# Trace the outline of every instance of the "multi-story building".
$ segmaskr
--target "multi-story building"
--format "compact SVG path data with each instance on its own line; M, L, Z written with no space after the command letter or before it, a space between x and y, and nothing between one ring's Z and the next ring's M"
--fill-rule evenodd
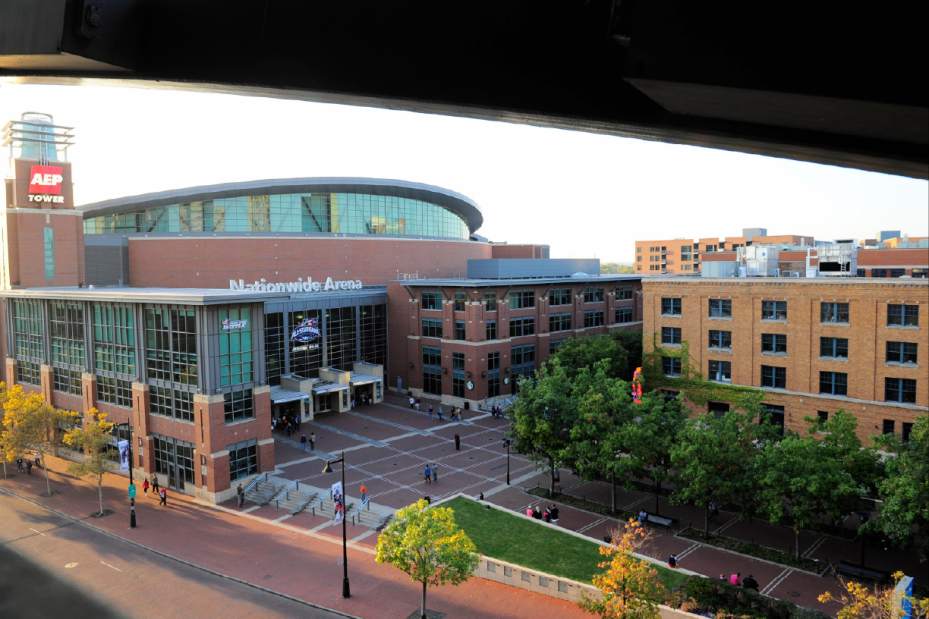
M690 367L708 379L721 383L756 387L763 391L765 407L775 423L794 431L805 430L804 417L825 418L841 408L857 417L861 436L894 432L906 438L915 419L929 410L929 281L856 278L750 278L720 279L675 277L643 280L643 342L646 353L687 347ZM670 354L662 357L662 370L671 377L681 372L681 363ZM708 408L713 411L727 410L726 402L710 402Z
M754 245L787 245L799 247L814 246L814 237L797 235L768 235L766 229L760 228L744 229L742 236L733 236L721 238L711 237L696 239L680 239L636 241L634 265L636 274L649 275L667 274L686 275L699 273L702 257L718 252L733 251L739 248Z
M641 277L625 275L587 275L576 273L575 261L516 261L517 265L507 265L508 261L471 261L469 279L426 279L391 283L388 289L391 321L391 365L398 388L410 390L415 395L438 396L453 405L473 405L483 400L515 393L517 376L531 374L567 337L641 328ZM598 260L590 260L586 272L599 271ZM495 267L502 263L508 269L504 275Z

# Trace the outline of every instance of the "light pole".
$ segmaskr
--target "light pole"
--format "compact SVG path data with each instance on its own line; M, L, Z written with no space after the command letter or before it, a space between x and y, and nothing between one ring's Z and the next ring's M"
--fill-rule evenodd
M503 445L506 450L507 455L506 466L506 484L510 486L510 448L512 441L508 438L503 438Z
M133 468L133 459L131 446L132 442L131 424L127 421L116 425L117 428L124 426L127 428L128 435L127 442L127 453L129 473L129 486L134 489ZM130 491L130 528L136 528L136 518L134 498L134 490ZM118 432L117 434L117 445L118 443Z
M342 502L343 506L342 515L343 564L343 583L342 592L343 598L351 598L347 564L347 540L345 498L346 487L345 482L345 468L344 451L342 451L339 459L327 461L323 469L323 473L332 473L332 464L341 463Z

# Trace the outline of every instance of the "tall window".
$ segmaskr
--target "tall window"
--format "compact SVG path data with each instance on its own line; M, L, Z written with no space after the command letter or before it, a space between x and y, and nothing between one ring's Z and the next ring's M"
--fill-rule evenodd
M727 318L732 316L732 301L729 299L709 299L709 317L718 318Z
M441 371L430 367L424 367L423 372L423 392L436 395L441 395L442 384Z
M762 408L761 423L771 425L778 429L780 435L784 435L785 417L785 407L781 405L774 405L763 403Z
M424 337L429 337L442 338L442 320L438 319L422 319L421 324L422 329L421 334Z
M497 311L497 296L495 292L485 292L483 298L484 310L488 312L492 312Z
M842 372L820 371L820 393L836 395L847 395L847 374Z
M487 367L488 371L498 370L500 367L500 351L495 351L493 352L489 352L487 358Z
M509 305L511 309L518 309L535 307L535 295L533 290L525 290L523 291L513 291L509 293Z
M886 344L886 356L885 358L887 363L911 364L917 364L917 343L888 341Z
M453 375L452 380L452 395L455 397L465 397L465 380L464 376L458 375Z
M466 340L466 325L465 321L461 320L455 320L454 323L454 339L459 340Z
M732 345L731 331L714 330L710 330L708 335L709 339L709 348L722 349L731 349Z
M387 308L386 304L360 306L360 326L361 356L362 360L371 363L386 365L387 357Z
M230 481L234 481L248 476L258 472L257 449L257 441L254 439L228 446L229 455Z
M782 321L787 320L787 301L762 300L761 320L775 320Z
M583 299L585 303L596 302L602 302L604 299L604 289L595 287L588 287L584 289L583 295Z
M893 378L887 377L885 380L885 401L904 403L916 403L916 388L917 390L916 380L911 379Z
M624 323L633 322L633 310L630 308L617 308L615 311L615 323Z
M421 296L421 308L425 310L441 310L442 300L440 292L432 291L427 292L423 292Z
M294 375L305 378L309 378L315 375L322 364L322 315L321 310L300 310L289 313L289 332L282 333L290 350L290 370Z
M45 335L42 301L33 299L11 299L13 335L16 364L16 381L33 385L41 385L40 366L45 360L45 349L44 345Z
M662 357L662 369L665 376L674 377L680 376L682 366L680 358L672 357Z
M452 364L453 370L465 370L465 354L460 352L453 352L452 355Z
M55 253L54 230L50 227L45 227L43 231L43 249L44 275L46 280L50 280L54 278L56 273L55 266Z
M494 320L488 320L485 324L485 340L493 340L497 339L497 322Z
M728 383L731 382L731 361L711 360L708 363L708 369L709 371L708 378L712 381Z
M441 366L441 351L439 348L429 347L422 347L422 362L423 366L432 366L438 368Z
M918 326L919 310L919 305L895 304L889 304L887 307L887 322L888 326L905 326L909 327Z
M84 317L83 306L80 302L52 301L49 305L49 323L51 338L52 364L61 367L68 367L79 370L83 368L85 363L84 330Z
M173 487L182 488L184 484L194 484L193 461L194 444L188 442L155 434L153 438L153 450L155 471L168 477L169 481Z
M586 311L584 314L584 328L589 328L602 326L604 323L604 311Z
M226 423L232 423L238 421L254 418L253 397L252 389L241 389L230 392L224 393L224 419Z
M821 302L821 323L849 323L849 303L825 302Z
M535 333L535 317L525 317L523 318L515 318L511 319L509 329L510 337L516 337L532 335Z
M634 292L633 288L629 287L624 287L615 289L615 298L618 300L631 300L634 296Z
M664 297L661 300L661 311L662 315L675 316L681 315L682 311L682 300L678 297L674 298Z
M98 376L96 382L96 397L98 401L107 403L122 407L130 408L132 405L132 390L130 381L107 376Z
M197 330L194 309L189 307L160 305L146 305L143 310L145 327L146 353L146 377L153 379L191 385L196 385L198 381Z
M55 367L53 370L53 390L76 395L82 395L81 382L81 371Z
M572 329L572 316L569 312L564 314L549 314L549 331L552 332L563 331Z
M454 293L454 302L453 311L465 311L466 303L466 293L460 291Z
M355 307L342 307L324 310L327 321L326 328L326 342L328 357L327 362L329 366L343 370L347 370L351 368L353 362L357 360L356 353Z
M535 345L523 345L521 346L513 346L511 352L511 362L514 367L514 372L517 366L530 366L534 365L535 357Z
M828 358L848 358L848 339L844 338L824 337L820 337L820 356Z
M763 353L774 354L787 354L787 334L761 334L761 349Z
M160 415L184 421L190 422L194 421L193 402L193 393L188 391L154 386L150 386L150 414Z
M498 373L493 375L489 375L487 379L487 397L495 397L500 395L500 378Z
M136 342L135 321L133 309L131 305L94 303L92 307L93 321L94 368L99 372L102 370L120 374L131 379L136 375Z
M676 345L681 344L681 328L675 327L662 327L661 332L661 343L663 344Z
M219 351L220 386L229 386L253 382L252 354L252 334L251 313L249 305L220 307L217 312L220 330L218 335Z
M550 290L548 295L549 305L553 306L562 305L570 305L572 302L571 288L554 288Z
M786 387L786 368L782 367L762 365L761 368L761 383L762 387L785 389Z

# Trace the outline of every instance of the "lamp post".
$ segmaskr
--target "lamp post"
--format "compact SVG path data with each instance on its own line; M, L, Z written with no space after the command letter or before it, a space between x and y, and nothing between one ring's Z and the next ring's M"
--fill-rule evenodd
M510 486L510 448L512 441L508 438L503 438L503 446L506 450L507 457L506 464L506 484Z
M342 451L339 459L327 461L323 469L322 473L331 473L332 469L331 464L342 463L341 472L342 494L343 510L342 523L343 557L343 581L342 592L343 598L351 598L347 564L347 549L346 512L345 494L346 490L345 477L345 468L344 451Z
M131 445L132 445L132 438L131 425L128 421L116 425L117 428L124 426L127 428L128 435L127 442L127 452L129 475L129 486L134 489L133 470L133 461ZM136 528L136 518L134 496L134 491L130 489L130 528ZM117 432L117 446L118 444L118 434Z

